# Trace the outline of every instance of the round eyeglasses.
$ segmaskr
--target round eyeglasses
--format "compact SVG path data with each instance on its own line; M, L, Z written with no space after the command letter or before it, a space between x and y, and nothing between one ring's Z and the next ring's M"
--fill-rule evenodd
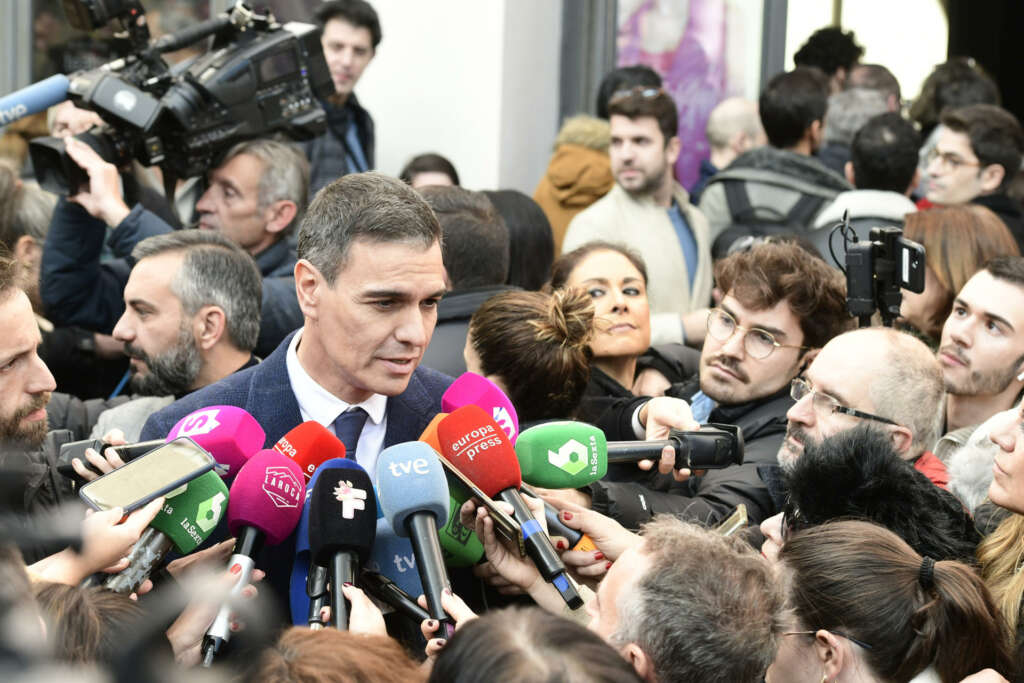
M709 311L707 322L707 333L719 342L727 342L738 329L744 331L743 346L748 355L759 360L764 359L771 355L776 348L794 348L806 350L811 347L783 344L779 343L771 333L759 328L747 328L739 325L733 316L723 309L714 308Z

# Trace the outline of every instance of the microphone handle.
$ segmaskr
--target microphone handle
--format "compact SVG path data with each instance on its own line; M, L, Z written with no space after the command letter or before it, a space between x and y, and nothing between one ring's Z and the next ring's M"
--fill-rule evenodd
M238 536L235 551L228 563L229 568L240 566L239 576L229 595L229 601L238 595L251 579L254 566L254 557L261 547L264 537L262 530L251 526L244 526ZM230 624L231 608L229 604L224 604L205 635L202 644L203 666L210 667L215 656L230 638Z
M617 441L607 442L607 460L608 464L635 463L641 460L647 459L658 461L662 450L666 446L672 446L676 452L677 465L679 465L680 447L680 442L674 439L667 439L663 440L637 441Z
M406 518L405 525L411 540L419 574L428 606L430 618L438 620L446 632L445 637L450 637L454 632L454 624L451 617L444 610L441 598L442 591L450 588L450 581L446 571L437 530L437 520L432 512L420 511L411 514Z
M358 558L351 551L339 551L332 556L330 565L331 579L330 593L331 597L331 619L336 629L343 630L348 630L349 620L349 605L343 594L342 587L345 583L353 584L357 571Z
M418 623L431 618L428 612L421 607L413 598L387 577L377 572L365 570L360 575L360 585L368 594L389 605L397 611L404 614Z
M129 594L136 591L162 561L168 552L173 546L173 541L163 532L151 527L147 527L131 550L128 556L129 566L120 572L107 578L104 584L105 588L116 593Z
M312 630L321 630L324 626L320 614L321 608L326 606L327 596L327 568L314 563L308 568L306 592L310 600L308 614L308 624Z
M500 499L513 507L514 517L521 527L527 553L545 580L553 584L570 608L575 609L583 605L583 601L566 573L565 567L556 552L549 538L544 532L540 524L535 520L517 489L509 488L501 491L498 495Z

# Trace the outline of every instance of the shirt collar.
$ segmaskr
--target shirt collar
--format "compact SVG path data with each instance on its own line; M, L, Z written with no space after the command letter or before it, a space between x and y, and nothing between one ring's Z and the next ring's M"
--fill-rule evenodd
M325 426L331 425L340 414L352 407L361 407L367 412L369 421L376 425L380 424L385 417L387 405L387 396L380 394L374 394L364 401L356 404L350 404L335 396L309 375L297 357L297 348L303 332L301 327L290 341L286 356L286 366L295 396L302 414Z

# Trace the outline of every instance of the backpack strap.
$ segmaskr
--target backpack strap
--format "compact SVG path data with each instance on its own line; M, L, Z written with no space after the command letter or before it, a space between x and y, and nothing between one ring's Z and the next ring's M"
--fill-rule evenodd
M752 205L745 187L747 181L735 179L726 179L721 181L724 189L727 204L731 217L731 223L749 223L756 220L756 211Z
M814 217L821 209L825 202L825 198L806 194L801 194L797 201L786 215L785 219L787 223L798 225L808 229L814 226L812 222Z

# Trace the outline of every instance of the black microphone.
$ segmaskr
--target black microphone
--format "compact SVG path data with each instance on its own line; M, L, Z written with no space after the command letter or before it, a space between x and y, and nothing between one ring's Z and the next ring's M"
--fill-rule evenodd
M344 583L354 584L362 564L369 556L376 534L376 498L369 475L360 467L348 467L321 471L313 488L310 499L309 536L312 564L327 567L330 583L332 621L337 629L348 629L348 605L341 590Z

